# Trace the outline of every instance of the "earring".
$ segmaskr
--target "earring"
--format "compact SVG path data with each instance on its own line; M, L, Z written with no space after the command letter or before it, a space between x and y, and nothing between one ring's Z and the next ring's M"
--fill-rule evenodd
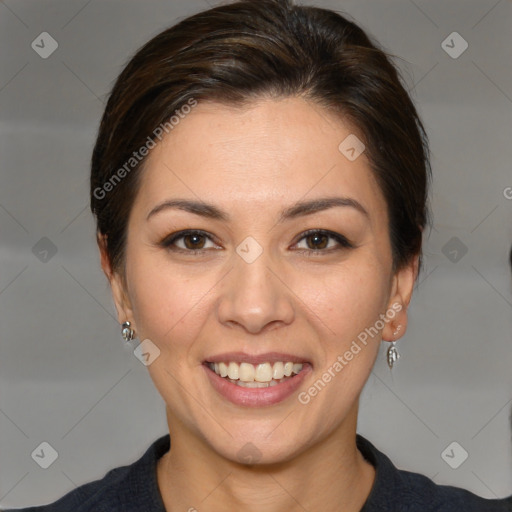
M121 334L124 341L128 343L128 342L132 341L135 337L135 335L134 331L131 327L131 322L127 321L122 324L122 329Z
M387 351L387 362L390 369L391 371L393 366L396 362L397 362L400 357L400 355L396 347L396 342L394 341L393 340ZM394 333L395 337L401 329L401 325L399 325Z
M395 341L393 341L387 351L387 362L390 369L391 371L393 366L396 362L397 362L400 357L400 355L395 345Z

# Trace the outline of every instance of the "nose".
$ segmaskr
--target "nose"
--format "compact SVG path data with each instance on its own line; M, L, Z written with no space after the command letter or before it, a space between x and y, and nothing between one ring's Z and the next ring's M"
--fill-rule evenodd
M287 285L282 272L281 273L275 264L264 251L254 261L249 262L236 254L233 259L234 266L223 281L218 306L218 316L220 322L231 327L238 326L252 334L257 334L266 330L270 330L292 323L294 316L293 293Z

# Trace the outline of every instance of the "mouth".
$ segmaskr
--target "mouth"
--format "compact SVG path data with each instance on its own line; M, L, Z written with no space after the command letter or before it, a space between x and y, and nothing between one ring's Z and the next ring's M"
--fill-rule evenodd
M255 407L270 406L284 401L294 395L308 376L312 371L312 364L304 359L290 354L278 353L269 353L257 355L251 355L238 352L210 357L202 363L209 381L216 392L229 401L237 405Z
M248 363L250 362L220 361L222 362L206 362L206 365L219 376L238 386L248 388L263 388L276 386L287 381L300 373L304 367L305 364L291 361L277 361L273 363L267 362L256 364Z

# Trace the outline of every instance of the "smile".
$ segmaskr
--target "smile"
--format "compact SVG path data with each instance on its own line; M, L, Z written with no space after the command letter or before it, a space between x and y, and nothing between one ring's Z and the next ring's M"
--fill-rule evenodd
M229 362L207 363L208 367L219 376L238 386L249 388L258 388L273 387L286 381L293 375L299 374L303 368L303 364L290 361L277 361L272 364L268 362L262 363L256 365L246 362L239 363L231 361Z

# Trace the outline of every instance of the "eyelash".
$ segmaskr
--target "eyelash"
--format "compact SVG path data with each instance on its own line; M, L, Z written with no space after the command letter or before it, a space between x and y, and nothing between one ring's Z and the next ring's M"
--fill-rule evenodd
M330 253L334 251L346 249L356 248L347 238L340 234L331 231L319 229L312 229L304 232L296 243L297 244L309 236L314 234L326 236L336 241L340 246L336 248L324 249L301 249L297 251L309 255L318 255L321 253ZM168 236L161 241L159 245L164 248L171 251L185 253L189 255L194 255L203 252L208 249L185 249L173 247L173 244L177 241L187 236L196 235L203 236L213 241L209 234L201 230L183 230Z

